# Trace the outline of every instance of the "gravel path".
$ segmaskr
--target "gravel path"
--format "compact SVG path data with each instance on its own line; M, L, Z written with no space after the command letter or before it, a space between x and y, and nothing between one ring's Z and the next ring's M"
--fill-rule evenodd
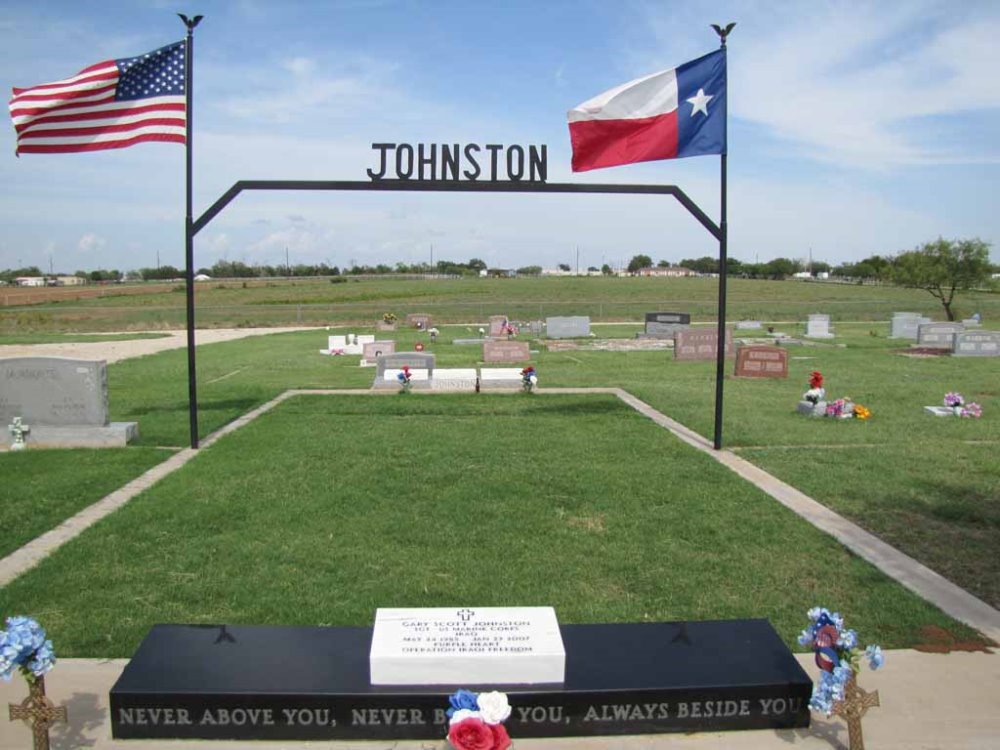
M148 355L171 349L186 347L186 331L158 331L152 333L167 333L168 337L161 338L90 342L0 345L0 358L12 357L45 356L107 361L111 363L126 359ZM204 329L195 331L196 346L227 341L253 336L307 330L324 330L311 327ZM321 336L316 347L325 343Z

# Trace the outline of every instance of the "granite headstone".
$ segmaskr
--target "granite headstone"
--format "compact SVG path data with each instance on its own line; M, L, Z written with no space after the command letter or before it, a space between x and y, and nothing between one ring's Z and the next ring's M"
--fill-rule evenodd
M530 360L529 343L524 341L488 340L483 343L483 362L492 363L524 362Z
M124 446L138 435L137 422L109 422L107 371L106 362L52 357L19 357L0 359L0 421L5 426L15 417L21 417L24 423L32 427L28 447L103 447ZM4 429L0 440L8 444L12 438Z
M974 331L961 331L954 334L953 356L961 356L995 357L1000 356L1000 331L972 330Z
M716 328L709 329L685 329L677 331L674 336L674 359L682 361L711 360L716 360L718 352L718 332ZM732 329L726 328L725 357L731 359L734 355Z
M570 316L566 317L550 317L546 319L546 334L548 338L558 339L561 338L569 338L586 337L590 335L590 318L586 316Z
M955 334L964 331L964 327L961 323L951 322L932 322L932 323L918 325L917 346L927 348L953 349Z
M807 324L807 330L805 336L809 338L832 338L833 334L830 331L830 316L826 314L809 314Z
M788 378L788 351L780 347L768 346L739 346L736 352L735 377Z

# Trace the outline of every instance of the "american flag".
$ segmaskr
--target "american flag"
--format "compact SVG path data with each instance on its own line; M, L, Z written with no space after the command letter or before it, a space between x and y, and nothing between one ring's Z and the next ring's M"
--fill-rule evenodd
M121 148L148 141L186 142L185 57L186 42L181 41L140 56L101 62L83 69L73 77L24 89L14 88L9 106L17 137L16 153L67 153Z

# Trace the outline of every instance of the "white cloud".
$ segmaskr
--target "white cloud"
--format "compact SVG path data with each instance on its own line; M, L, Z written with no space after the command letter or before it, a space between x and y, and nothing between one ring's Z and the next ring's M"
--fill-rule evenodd
M77 244L78 250L85 253L91 253L99 251L105 247L107 243L105 239L93 233L87 233L80 238Z
M994 41L1000 33L1000 16L988 7L961 15L945 14L921 4L840 4L810 5L808 14L775 8L772 14L751 16L744 28L737 27L729 46L730 117L765 126L786 150L790 144L803 157L855 167L881 169L897 165L999 162L1000 150L991 144L987 155L958 144L942 144L926 126L930 118L948 118L998 110L1000 103L1000 50ZM646 58L660 60L663 48L677 48L677 24L670 11L650 10L659 50Z

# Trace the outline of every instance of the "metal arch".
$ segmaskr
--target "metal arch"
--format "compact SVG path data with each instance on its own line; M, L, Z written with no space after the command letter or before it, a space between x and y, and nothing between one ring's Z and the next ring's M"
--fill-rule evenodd
M685 192L675 185L642 185L550 183L510 181L468 181L436 180L431 181L385 179L370 181L302 181L280 180L242 180L237 182L208 208L192 225L192 237L211 222L220 212L242 192L248 190L308 190L331 191L445 192L490 193L552 193L635 194L671 195L719 241L722 237L722 230Z

